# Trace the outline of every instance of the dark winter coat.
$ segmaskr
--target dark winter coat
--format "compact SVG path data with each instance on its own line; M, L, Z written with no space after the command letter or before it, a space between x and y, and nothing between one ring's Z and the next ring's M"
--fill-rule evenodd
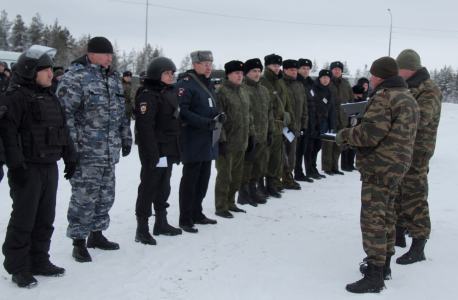
M334 95L329 86L324 86L317 80L316 84L313 89L315 101L315 106L320 123L320 132L316 131L315 134L311 135L312 138L319 138L319 134L327 133L327 131L335 129L335 99Z
M138 144L139 154L142 165L149 165L151 161L156 161L161 157L166 156L168 163L179 163L181 154L181 131L182 127L179 109L178 97L173 91L171 86L167 86L158 82L146 80L143 86L139 89L136 97L135 106L136 123L135 125L138 132Z
M314 80L309 77L305 78L300 74L298 72L297 80L303 84L307 98L308 121L307 133L310 134L321 131L319 130L320 124L319 117L315 108L315 100L313 88L315 84Z
M0 95L7 90L8 86L9 86L9 82L10 78L4 73L2 73L4 72L0 73Z
M209 130L209 121L217 116L219 112L219 108L212 101L210 95L187 73L194 73L207 88L216 100L216 94L210 80L203 75L198 75L194 70L190 70L180 76L176 85L174 91L179 97L183 127L182 133L183 139L183 144L182 163L216 160L218 156L218 144L212 145L212 141L213 131Z

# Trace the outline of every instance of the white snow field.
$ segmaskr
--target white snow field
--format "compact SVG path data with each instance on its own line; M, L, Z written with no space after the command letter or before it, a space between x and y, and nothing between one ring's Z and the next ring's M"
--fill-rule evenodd
M302 191L287 191L281 199L269 199L268 203L257 207L245 206L247 214L236 214L234 219L224 219L214 215L214 187L217 169L213 169L207 196L204 202L204 213L210 218L217 219L218 225L197 225L199 233L171 237L163 236L155 237L158 245L148 246L134 242L136 223L134 209L139 181L140 164L136 145L128 158L122 158L117 167L116 200L111 212L111 225L104 235L120 244L120 251L89 250L94 262L78 263L71 258L72 242L66 235L67 220L66 215L71 191L69 183L63 177L63 163L59 160L60 182L57 198L55 228L50 252L53 263L66 269L65 276L57 278L37 277L40 285L30 290L18 288L4 269L0 267L0 299L79 299L193 299L206 300L263 299L363 299L457 299L458 233L458 170L457 149L458 105L444 103L435 154L430 163L429 182L430 186L429 199L432 224L432 235L426 246L426 261L405 266L392 263L393 280L385 282L387 287L381 294L356 295L345 291L345 285L360 279L359 264L365 256L362 245L359 223L361 185L358 172L347 173L343 176L335 176L311 183L301 183ZM11 208L7 179L0 183L0 240L3 244ZM168 219L170 224L178 227L178 190L181 174L181 165L174 167L172 178L172 192L169 200ZM396 247L397 252L393 261L408 250ZM155 222L153 216L150 220L150 229Z

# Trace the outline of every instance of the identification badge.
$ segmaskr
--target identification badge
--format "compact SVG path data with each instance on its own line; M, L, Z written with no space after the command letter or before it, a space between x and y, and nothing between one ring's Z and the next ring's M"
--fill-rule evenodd
M329 101L325 98L323 98L323 101L326 105L328 102Z
M145 114L147 110L147 103L145 102L141 103L140 104L140 110L141 114Z
M312 89L310 92L313 97L314 95L314 91Z
M208 98L209 103L209 107L213 107L212 99L210 98Z

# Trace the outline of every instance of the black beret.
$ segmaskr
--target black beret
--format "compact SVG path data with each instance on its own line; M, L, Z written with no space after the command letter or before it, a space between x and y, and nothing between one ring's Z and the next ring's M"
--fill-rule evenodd
M109 53L113 54L113 47L110 41L104 37L95 37L90 40L88 44L87 51L89 53Z
M353 93L356 94L364 94L365 90L365 89L362 85L358 84L356 86L355 84L352 88Z
M306 59L302 59L302 58L298 60L299 64L299 68L303 66L309 66L311 69L313 66L313 65L311 61L312 60Z
M329 76L327 77L332 78L332 72L329 70L324 69L320 71L319 74L319 78L320 78L324 76Z
M330 66L330 70L333 70L335 68L340 68L342 71L343 73L344 65L341 63L343 62L337 61L333 62L332 62Z
M281 66L282 64L282 57L278 55L275 54L271 54L264 57L265 64L266 66L272 64L277 64Z
M249 72L249 71L253 69L258 68L262 71L261 72L263 71L263 66L261 60L257 58L253 58L255 59L250 59L245 62L245 74Z
M297 60L293 60L289 59L283 62L283 70L291 68L297 68L295 69L299 68L299 64Z
M244 72L245 71L244 64L243 62L234 60L229 62L224 65L226 76L231 73L236 71L240 71Z

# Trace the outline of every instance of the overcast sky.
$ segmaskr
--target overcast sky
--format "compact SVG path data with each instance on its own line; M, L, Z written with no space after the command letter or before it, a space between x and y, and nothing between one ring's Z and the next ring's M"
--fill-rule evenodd
M212 49L217 67L233 59L244 61L256 57L263 59L266 54L275 53L286 59L308 58L317 60L320 69L325 61L347 61L351 74L366 64L370 67L373 60L388 55L390 27L390 7L393 17L393 28L391 56L395 58L403 49L412 48L421 56L422 64L430 69L439 68L448 65L458 68L458 23L456 19L458 4L453 0L417 1L407 0L398 1L346 0L305 1L301 0L233 0L229 1L207 0L171 0L167 1L149 0L148 29L148 43L162 46L165 55L173 60L178 67L186 54L195 50ZM145 39L146 0L123 0L119 2L107 0L50 0L30 1L2 1L1 9L7 10L9 20L13 20L17 14L21 14L27 26L36 13L40 13L44 24L52 24L57 17L59 24L67 27L76 39L84 34L107 37L112 43L116 40L120 48L128 53L131 49L144 47ZM273 22L227 17L222 15L277 21ZM288 22L334 25L340 26L325 26L287 23ZM182 10L190 10L220 15L201 14ZM158 5L181 9L177 10L152 5Z

